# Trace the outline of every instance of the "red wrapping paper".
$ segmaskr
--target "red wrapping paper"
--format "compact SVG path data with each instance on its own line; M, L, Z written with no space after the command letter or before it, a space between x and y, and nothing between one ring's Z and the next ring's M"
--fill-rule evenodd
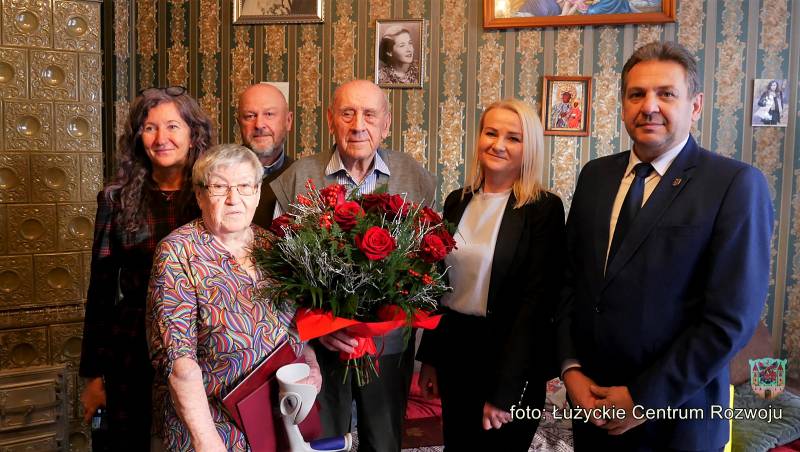
M409 326L406 313L397 306L389 305L379 309L377 315L380 320L373 322L365 322L333 316L331 312L318 309L301 308L297 310L295 317L298 332L301 340L305 341L323 336L343 329L358 340L358 345L355 352L351 354L340 352L340 359L345 360L360 358L366 354L374 355L377 351L373 338L377 336L382 336L393 330L407 326L415 328L433 329L438 326L441 316L418 310L414 314Z

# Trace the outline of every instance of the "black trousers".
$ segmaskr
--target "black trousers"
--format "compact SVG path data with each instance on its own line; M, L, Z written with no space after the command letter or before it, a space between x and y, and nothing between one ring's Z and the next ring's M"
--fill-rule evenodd
M146 344L143 338L133 338L123 345L118 342L114 350L115 359L108 367L108 372L105 376L105 388L107 400L108 451L127 451L146 452L150 450L151 425L153 410L152 396L154 372L149 360ZM94 447L99 451L103 447Z
M316 346L315 349L323 378L323 387L318 396L321 407L320 413L323 432L323 437L342 435L350 431L352 412L352 402L356 401L359 452L399 452L401 448L402 427L413 369L414 346L412 341L404 353L381 356L378 360L380 375L365 386L359 387L351 369L345 381L345 367L340 360L337 352L331 352L321 346Z
M538 426L538 419L516 419L498 429L484 430L482 426L483 408L488 396L491 369L485 365L486 358L499 351L489 349L486 338L487 322L485 318L448 312L439 327L441 337L445 338L442 342L448 349L439 352L447 358L436 367L439 389L442 402L443 433L446 452L475 451L488 451L521 452L528 451ZM519 407L542 408L545 389L544 385L529 383Z

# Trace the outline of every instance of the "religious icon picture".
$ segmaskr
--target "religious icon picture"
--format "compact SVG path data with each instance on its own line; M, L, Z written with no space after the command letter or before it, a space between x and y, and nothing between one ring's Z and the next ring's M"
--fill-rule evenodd
M483 20L484 28L552 27L567 26L658 23L675 22L676 16L676 0L483 0Z
M788 116L787 105L789 98L789 85L787 79L755 79L753 86L752 121L752 126L760 126L787 127L788 121Z
M384 88L421 88L424 75L424 56L423 41L424 19L403 19L399 20L379 19L376 23L375 64L375 83Z
M543 76L543 91L545 100L542 104L542 120L545 135L588 136L590 131L591 101L591 77L561 76Z

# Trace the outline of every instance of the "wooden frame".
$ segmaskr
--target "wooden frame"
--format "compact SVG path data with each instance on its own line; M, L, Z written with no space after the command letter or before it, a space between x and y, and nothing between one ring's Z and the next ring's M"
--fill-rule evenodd
M324 0L233 0L233 25L248 24L269 24L314 23L324 22Z
M637 0L607 0L608 4L602 5L605 0L595 1L593 5L586 5L584 0L483 0L483 28L549 27L591 25L632 24L676 22L676 0L661 0L661 7L647 12L629 12L608 14L592 13L592 10L605 6L609 11L628 6ZM581 8L586 8L586 12L581 12Z
M374 75L376 84L383 88L422 88L425 67L424 60L425 53L424 32L425 23L424 19L376 19L375 43L374 47L375 59ZM396 40L400 43L404 41L412 47L411 63L406 63L407 69L403 72L395 72L387 62L396 57L390 52L381 59L381 43L387 32L389 33L388 44L392 45ZM402 60L397 63L403 65Z
M544 128L544 135L588 136L590 132L592 99L591 94L592 78L575 76L543 76L543 84L542 121Z

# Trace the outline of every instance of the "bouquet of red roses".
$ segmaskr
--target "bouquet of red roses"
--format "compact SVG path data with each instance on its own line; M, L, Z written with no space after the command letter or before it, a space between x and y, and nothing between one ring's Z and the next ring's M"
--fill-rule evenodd
M346 187L336 184L318 190L309 179L306 184L307 193L297 196L296 203L290 205L292 213L276 218L269 229L276 235L270 248L253 251L257 264L271 282L263 291L283 309L296 308L295 320L301 340L313 339L344 328L360 342L354 354L339 354L354 369L359 385L367 384L371 374L378 374L372 358L379 353L372 338L405 327L406 342L412 327L435 328L440 316L431 315L438 305L438 298L449 289L444 279L445 270L439 264L456 245L449 229L439 214L429 208L406 201L402 195L380 193L347 197Z

